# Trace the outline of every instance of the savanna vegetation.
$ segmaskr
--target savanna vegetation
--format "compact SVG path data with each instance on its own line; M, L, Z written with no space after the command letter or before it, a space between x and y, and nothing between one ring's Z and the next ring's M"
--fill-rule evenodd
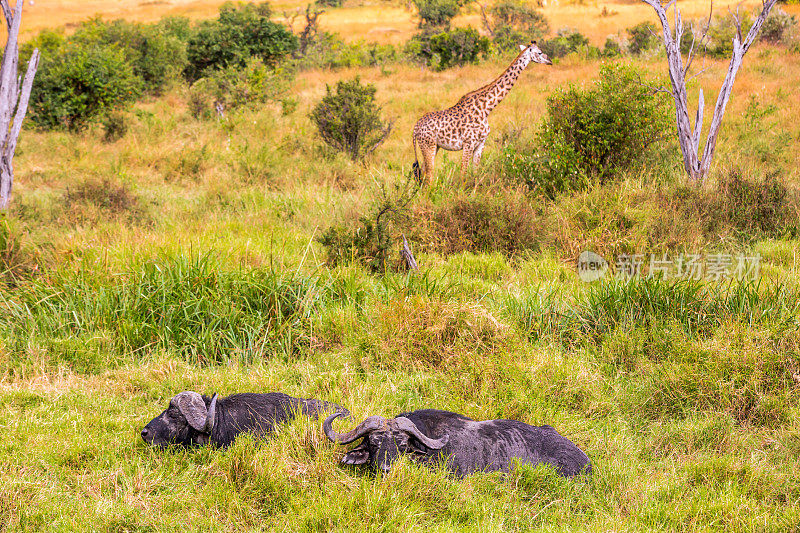
M800 104L792 91L800 82L797 4L780 5L739 71L709 180L701 186L687 182L677 145L670 97L651 89L667 82L664 58L647 29L649 8L628 2L533 3L502 0L482 6L463 2L260 4L118 2L108 16L90 18L103 4L44 23L39 0L25 15L27 54L37 45L43 54L29 116L17 150L13 199L0 227L0 530L528 531L671 530L792 531L800 525ZM546 468L521 467L507 475L483 474L460 480L405 460L381 477L337 465L343 449L328 443L316 422L298 418L265 443L244 438L227 450L162 451L147 448L138 433L177 391L209 392L282 391L295 396L322 398L349 407L356 419L423 408L448 409L477 419L508 418L553 426L588 453L593 475L565 481ZM534 33L555 65L531 65L491 117L492 130L481 167L462 178L459 153L439 153L435 178L421 185L412 178L411 127L424 112L447 107L497 76L514 57L514 38ZM737 276L650 277L650 262L665 257L731 257L760 257L759 269ZM717 90L727 68L724 49L733 29L716 3L709 38L695 60L701 72L688 89ZM576 274L576 258L587 249L608 259L642 254L642 276L585 283ZM398 256L404 234L421 269L410 273ZM699 21L708 4L687 0L683 17Z

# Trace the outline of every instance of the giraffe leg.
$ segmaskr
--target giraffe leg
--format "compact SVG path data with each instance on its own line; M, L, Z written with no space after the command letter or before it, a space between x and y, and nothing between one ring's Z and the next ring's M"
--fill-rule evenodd
M472 161L474 168L478 167L480 163L482 154L485 144L485 138L477 145L473 153Z
M423 173L426 180L429 181L433 177L434 167L434 160L435 156L438 151L438 147L434 144L425 144L420 146L422 158L423 158Z
M469 170L473 155L473 146L465 144L462 152L461 173L463 175Z

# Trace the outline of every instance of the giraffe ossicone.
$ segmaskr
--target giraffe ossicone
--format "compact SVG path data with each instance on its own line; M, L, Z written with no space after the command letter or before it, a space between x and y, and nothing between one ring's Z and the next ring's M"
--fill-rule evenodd
M417 178L430 179L433 173L435 156L440 148L450 151L462 151L461 173L467 172L471 164L477 166L480 162L486 139L490 131L488 117L491 112L507 95L524 69L532 62L550 65L551 61L538 47L534 41L527 45L520 45L521 52L501 75L488 85L466 94L453 106L445 110L428 113L418 120L414 127L412 139L415 153L414 173ZM417 156L417 146L422 156L422 166L421 170Z

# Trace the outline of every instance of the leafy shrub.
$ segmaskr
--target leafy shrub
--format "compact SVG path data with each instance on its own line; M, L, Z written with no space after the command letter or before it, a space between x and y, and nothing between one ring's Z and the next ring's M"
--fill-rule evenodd
M632 54L637 55L654 48L660 44L660 40L657 36L659 31L653 23L649 22L643 22L626 30L629 37L629 50ZM689 31L684 32L689 34Z
M571 164L575 156L573 152L564 142L548 147L546 156L541 155L535 145L525 146L506 146L495 164L498 168L500 176L511 182L524 183L531 191L553 199L560 193L584 189L590 182L589 177Z
M478 62L479 57L484 57L489 54L490 44L488 38L481 36L474 28L458 28L453 30L436 33L422 33L414 36L406 45L406 54L421 60L435 70L442 70L455 66Z
M375 66L382 65L398 60L397 50L394 45L362 42L346 43L336 34L324 32L317 37L306 49L304 56L295 63L301 68L333 69L340 68L347 68L361 66Z
M563 57L570 53L577 53L587 57L597 57L600 53L599 49L590 45L588 38L576 30L569 28L562 28L557 32L557 36L551 39L540 42L539 45L540 49L551 59Z
M457 15L461 7L467 3L465 0L412 0L412 2L418 10L419 24L419 28L449 28L451 20Z
M538 161L543 176L561 180L582 177L597 177L602 181L612 177L642 158L650 146L665 136L671 124L668 102L657 98L650 90L642 85L636 71L628 67L608 65L601 68L600 77L590 89L583 89L573 86L555 91L547 99L547 114L537 144L545 149Z
M715 16L709 27L707 44L699 51L713 57L728 58L732 52L732 40L737 34L736 26L731 16ZM796 18L778 7L774 7L765 21L758 38L763 41L775 44L783 43L787 45L792 38L797 24ZM743 12L741 16L742 35L746 35L760 11L759 7L751 13Z
M704 46L700 51L707 55L714 57L727 58L732 54L733 46L732 42L737 33L735 24L731 16L715 16L709 26L708 33L708 39ZM743 12L741 16L742 35L744 36L752 25L752 21L748 12Z
M501 0L488 8L488 13L484 11L484 27L488 32L495 47L499 50L509 50L518 51L517 45L528 43L532 40L538 40L549 32L549 24L545 17L539 12L525 4L520 0Z
M382 272L386 270L388 261L387 257L390 243L388 234L380 232L374 221L368 217L361 217L357 226L352 228L342 225L335 225L327 228L317 241L326 249L328 265L334 266L352 261L357 261L373 272Z
M42 57L31 95L31 118L37 125L47 128L66 128L73 131L82 129L92 120L103 117L110 110L127 104L140 94L142 83L130 63L126 61L123 51L115 47L103 47L90 44L70 43L61 47L51 55Z
M379 196L367 215L359 217L355 224L349 223L334 225L328 228L317 241L325 247L328 265L334 266L351 261L357 261L372 272L384 272L391 267L390 256L392 243L397 241L400 236L397 230L398 221L408 220L408 207L419 191L419 183L410 177L405 183L398 184L391 190L381 187Z
M189 65L186 70L187 77L192 80L198 79L210 70L232 67L244 67L252 57L262 60L265 64L272 65L295 50L298 45L297 39L285 26L269 21L270 13L268 4L240 4L236 6L229 3L222 6L217 20L203 22L194 36L190 38L187 47Z
M154 25L158 33L167 37L174 38L183 43L188 43L189 39L194 35L194 29L191 21L188 17L180 16L168 16L162 18Z
M623 44L619 40L612 37L608 37L604 45L601 55L602 57L607 58L616 57L622 54L624 49Z
M343 0L315 0L315 4L320 6L336 8L343 6Z
M794 15L789 14L779 7L775 6L763 23L759 37L760 40L776 44L785 43L797 27L797 21Z
M212 72L192 85L190 89L190 113L196 118L209 118L217 108L223 112L235 109L251 103L261 103L271 100L277 100L288 91L294 76L292 70L281 68L272 68L257 59L248 62L244 67L230 67Z
M21 44L19 48L19 59L21 65L27 65L34 49L38 49L42 58L51 57L60 53L61 49L66 43L67 39L62 29L57 30L45 29L33 38Z
M104 21L99 18L94 18L82 24L69 40L86 46L115 47L122 51L126 59L133 67L134 73L142 79L145 90L158 94L183 71L187 64L186 45L177 38L161 32L159 26L134 23L123 20Z
M393 124L384 122L380 115L381 108L375 103L376 88L372 85L362 85L358 76L354 80L337 82L334 93L330 86L326 86L326 95L312 111L310 117L317 127L320 135L326 144L339 151L346 152L354 161L372 152L388 135Z

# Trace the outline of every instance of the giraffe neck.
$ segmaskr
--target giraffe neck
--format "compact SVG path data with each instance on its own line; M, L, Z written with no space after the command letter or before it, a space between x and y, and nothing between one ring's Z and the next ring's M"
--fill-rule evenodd
M508 95L523 70L527 67L531 60L527 54L521 53L501 75L494 81L481 90L480 99L484 103L483 108L487 115Z

